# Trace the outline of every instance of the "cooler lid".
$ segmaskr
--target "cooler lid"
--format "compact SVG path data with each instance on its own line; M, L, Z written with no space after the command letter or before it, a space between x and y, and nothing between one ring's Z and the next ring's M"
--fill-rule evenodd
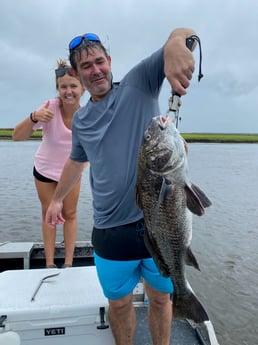
M17 270L7 271L0 273L0 315L7 315L7 320L12 321L46 319L57 317L70 317L74 315L78 316L82 315L84 316L98 313L99 308L108 306L108 302L103 293L97 275L95 266L89 266L87 267L77 267L62 269L43 269ZM44 280L39 289L38 287L42 279L47 276L58 273L58 275ZM33 301L32 299L37 289L38 290Z

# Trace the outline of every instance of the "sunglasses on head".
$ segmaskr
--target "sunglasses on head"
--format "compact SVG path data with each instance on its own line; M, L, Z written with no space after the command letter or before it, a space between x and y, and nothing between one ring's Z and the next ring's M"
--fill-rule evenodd
M56 77L62 77L66 74L70 75L71 76L72 74L71 69L72 68L67 66L65 67L61 67L57 69L55 69L55 73Z
M83 41L84 40L96 42L100 42L100 39L96 34L92 33L87 33L81 36L78 36L72 39L70 43L69 44L69 50L70 52L79 46Z

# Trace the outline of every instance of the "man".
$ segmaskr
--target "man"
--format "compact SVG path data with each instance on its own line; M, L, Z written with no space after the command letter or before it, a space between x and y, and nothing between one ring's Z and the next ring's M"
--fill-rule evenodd
M83 170L84 162L90 162L90 180L93 198L94 224L92 239L96 268L105 295L109 301L109 319L114 337L117 345L132 345L136 324L136 317L132 302L132 291L142 276L144 279L145 287L149 300L149 322L153 345L168 345L170 341L170 333L172 321L172 310L170 296L174 289L170 279L162 277L144 245L143 235L144 229L143 216L135 201L135 187L137 172L138 155L144 132L152 117L160 114L158 99L161 87L166 76L173 90L181 95L185 94L194 70L194 60L191 52L186 46L186 38L195 34L192 30L181 28L173 31L163 47L137 65L118 83L112 83L111 59L97 35L91 34L75 37L69 44L71 66L80 78L91 97L88 103L75 114L73 122L73 142L71 154L65 166L62 176L47 212L46 220L49 225L54 225L65 221L62 216L62 200L79 178Z

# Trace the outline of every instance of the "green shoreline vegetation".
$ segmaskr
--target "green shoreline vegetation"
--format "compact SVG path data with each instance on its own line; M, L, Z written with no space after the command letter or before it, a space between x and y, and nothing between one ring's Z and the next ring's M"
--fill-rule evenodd
M9 140L13 138L12 137L13 128L0 128L0 140L7 139ZM28 140L38 139L39 141L42 137L42 130L35 130L32 135Z
M223 143L258 143L258 134L225 133L181 133L185 140L188 142ZM13 129L11 128L0 128L0 140L4 140L4 139L8 140L12 139L12 135ZM37 129L33 134L28 140L40 140L42 137L42 131Z

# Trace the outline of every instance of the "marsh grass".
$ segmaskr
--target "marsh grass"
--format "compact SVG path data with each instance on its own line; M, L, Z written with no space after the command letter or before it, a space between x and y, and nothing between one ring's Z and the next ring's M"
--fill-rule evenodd
M224 133L182 133L182 135L187 142L209 142L228 143L258 143L258 134L244 134Z
M13 128L4 128L0 129L0 139L12 139L12 136ZM34 132L33 132L32 136L28 139L41 139L42 137L42 130L38 130Z
M258 134L243 134L223 133L181 133L184 138L187 142L197 142L230 143L258 143ZM2 128L0 131L0 139L11 139L13 130L12 128ZM29 139L36 139L40 140L42 137L42 131L37 129Z

